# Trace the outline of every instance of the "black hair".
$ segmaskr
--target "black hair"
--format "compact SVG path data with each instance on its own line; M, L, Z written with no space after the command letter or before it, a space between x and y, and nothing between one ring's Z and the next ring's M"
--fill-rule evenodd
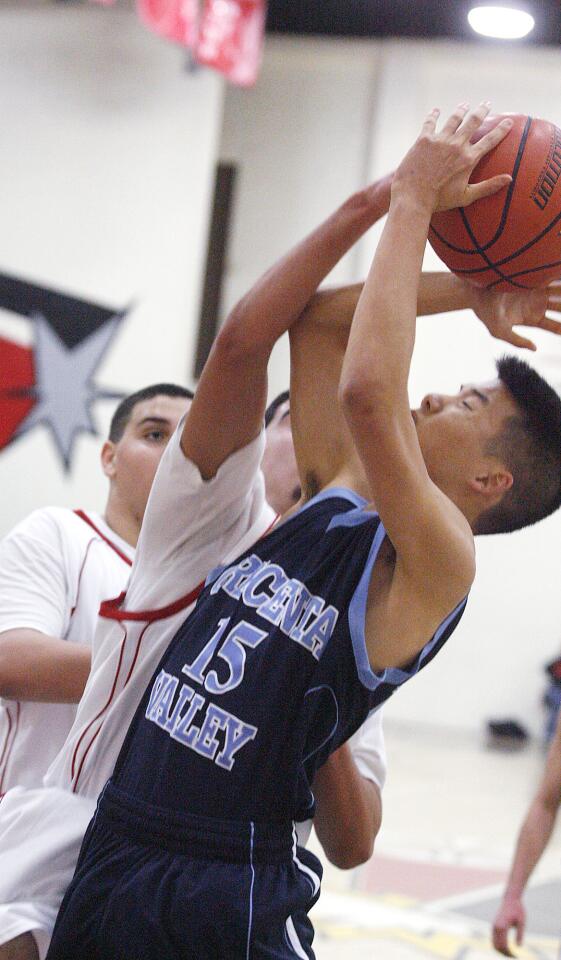
M499 503L478 517L474 533L487 534L513 531L532 524L546 517L561 505L561 398L543 378L525 362L513 356L504 356L497 363L498 376L516 403L519 413L506 419L503 429L490 443L487 452L501 459L513 476L513 484Z
M288 390L286 390L273 399L266 409L265 414L265 427L268 427L272 420L278 407L289 399L290 395Z
M131 416L134 407L139 403L157 396L180 397L193 400L194 393L189 389L175 384L159 383L148 386L129 395L122 400L116 409L111 420L108 439L115 443L121 439Z

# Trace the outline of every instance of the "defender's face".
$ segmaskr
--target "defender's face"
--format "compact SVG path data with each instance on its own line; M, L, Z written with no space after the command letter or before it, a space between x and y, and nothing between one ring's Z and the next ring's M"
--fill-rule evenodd
M463 385L456 395L430 394L425 396L419 409L412 411L419 441L427 469L432 480L445 492L452 492L475 478L479 472L489 468L488 443L501 432L506 419L517 414L515 402L499 379L488 383L476 385Z
M191 400L187 398L158 395L147 400L137 403L134 407L121 439L113 445L113 455L107 471L112 483L118 488L120 497L128 506L135 518L141 522L152 483L163 452L180 419L190 406Z

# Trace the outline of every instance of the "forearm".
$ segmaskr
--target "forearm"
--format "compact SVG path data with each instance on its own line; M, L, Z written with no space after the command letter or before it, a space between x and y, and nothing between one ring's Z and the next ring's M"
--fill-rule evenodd
M391 177L387 176L352 196L317 228L266 273L236 306L227 322L234 330L242 327L250 343L256 345L263 343L272 345L299 317L322 281L344 255L373 224L387 212L389 205Z
M504 899L520 899L528 881L550 838L554 827L556 812L550 807L543 804L539 800L535 800L530 809L521 829L518 839L514 858L504 895Z
M420 277L416 309L417 317L455 311L476 307L477 289L464 280L449 272L423 272ZM363 281L352 284L318 290L311 300L303 314L305 321L339 333L347 339L358 302L364 286Z
M362 408L362 399L378 404L386 398L392 403L398 398L407 400L407 382L414 344L419 281L431 212L430 207L405 194L398 194L392 201L389 215L368 276L359 299L352 325L341 378L342 395L349 410L356 402Z
M6 631L0 635L0 696L11 699L58 703L79 702L90 671L91 657L89 648L48 636L38 631L24 628Z
M356 240L387 210L390 178L386 178L353 196L303 241L269 270L234 308L216 339L200 380L198 388L182 433L181 444L184 454L197 465L204 479L210 479L229 455L249 442L259 432L265 407L267 388L267 368L270 354L276 341L295 324L320 283Z
M417 317L470 309L475 309L478 304L478 288L461 278L447 271L439 272L425 272L421 274L418 292L417 305Z
M380 792L376 784L362 776L352 757L349 747L345 745L332 755L316 775L313 788L316 799L316 810L314 825L319 840L329 860L342 869L348 869L364 862L372 855L375 840L381 825L382 809Z

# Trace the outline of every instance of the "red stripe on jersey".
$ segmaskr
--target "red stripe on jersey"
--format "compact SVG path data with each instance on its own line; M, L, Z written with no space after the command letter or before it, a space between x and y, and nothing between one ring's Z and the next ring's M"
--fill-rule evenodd
M190 592L167 606L155 610L141 611L128 611L121 608L126 596L125 590L116 598L101 602L98 616L119 621L142 621L146 623L146 627L141 631L129 672L121 689L125 688L133 674L146 628L151 623L171 616L195 602L205 585L203 580ZM109 698L104 706L87 726L81 735L77 743L72 756L71 773L73 780L73 792L76 792L85 761L103 726L103 720L85 750L79 765L76 771L77 755L80 747L92 727L100 720L109 708L115 695L127 639L126 625L125 627L115 675ZM279 518L278 513L259 539L261 539L268 534ZM76 511L80 516L81 512Z
M80 509L75 509L73 512L96 532L101 539L108 544L111 549L128 565L132 567L132 560L114 543L105 535L101 532L94 522L90 519L84 511Z
M107 702L83 731L75 747L72 758L71 771L72 778L74 779L77 754L82 742L91 728L103 715L109 707L113 699L115 692L122 664L127 637L126 627L124 628L120 648L119 657L112 687ZM78 775L81 770L82 764L80 764L80 769ZM73 785L75 790L76 784Z
M164 607L153 610L139 611L128 611L121 608L126 596L126 592L122 592L118 597L101 602L99 616L120 621L130 620L128 621L151 622L166 618L173 615L188 606L196 600L204 587L206 581L202 581L187 594ZM259 539L265 538L280 518L278 513Z
M83 767L89 753L103 726L103 721L102 721L85 750L79 765L73 784L73 792L77 791L80 778ZM138 640L132 664L121 690L125 689L131 677L137 661L144 634L150 624L147 623L141 633ZM76 755L79 746L88 731L109 707L114 693L114 686L110 699L104 708L90 724L85 731L76 747L73 759L73 766ZM123 651L126 644L126 627L123 643ZM120 658L117 676L120 669L121 661ZM75 772L72 772L73 777Z
M17 735L19 725L21 706L18 700L16 703L16 718L14 723L9 708L5 709L8 719L8 728L2 751L0 758L0 768L2 768L2 773L0 779L0 794L2 794L2 789L9 761ZM10 733L14 725L13 735L10 743Z
M151 622L170 617L193 603L198 597L204 586L205 581L203 581L187 594L164 607L155 610L139 611L129 611L121 607L127 594L123 591L118 597L101 603L98 616L119 621L130 621Z
M93 538L89 542L87 546L79 573L75 601L74 605L71 609L70 614L71 619L74 614L77 607L83 573L89 553L91 547L94 542Z

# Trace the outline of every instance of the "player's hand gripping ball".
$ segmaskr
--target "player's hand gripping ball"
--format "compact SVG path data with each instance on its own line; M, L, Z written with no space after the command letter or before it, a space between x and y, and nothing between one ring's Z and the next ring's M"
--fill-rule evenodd
M480 286L511 290L543 286L552 280L561 278L561 130L548 121L516 114L487 117L476 135L477 140L505 116L512 116L513 127L505 138L475 166L470 182L478 182L501 173L511 173L512 180L508 187L491 196L476 201L468 207L436 213L432 217L429 240L436 253L453 272Z

